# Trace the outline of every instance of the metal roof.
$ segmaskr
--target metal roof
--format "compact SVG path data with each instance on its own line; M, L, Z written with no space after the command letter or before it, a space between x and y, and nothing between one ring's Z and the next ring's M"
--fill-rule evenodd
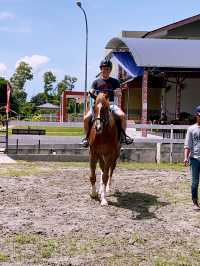
M163 31L167 31L178 28L179 27L190 24L191 23L193 23L200 20L200 14L197 14L197 15L181 20L174 23L172 23L168 25L158 28L154 30L150 31L145 34L144 34L143 38L149 37L150 36L154 36L154 34L159 33L161 33Z
M171 68L187 68L200 69L200 40L189 40L167 39L156 39L132 38L121 38L117 37L110 40L107 44L105 48L107 49L111 49L115 51L130 51L135 61L137 66L148 67Z
M50 103L47 103L37 106L37 108L41 108L42 110L42 108L47 109L59 109L60 107L56 105L54 105Z

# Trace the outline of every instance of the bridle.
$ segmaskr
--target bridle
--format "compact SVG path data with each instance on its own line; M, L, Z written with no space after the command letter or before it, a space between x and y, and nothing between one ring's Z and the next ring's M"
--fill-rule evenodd
M95 115L95 110L94 113L93 124L95 127L96 131L100 134L107 125L108 125L109 121L109 109L107 110L103 109L108 107L104 107L102 103L100 103L98 104L97 104L96 108L98 108L98 114ZM101 104L101 106L99 106L97 105ZM103 112L100 111L104 110L103 111Z
M104 125L102 126L106 126L108 123L109 119L106 117L107 118L103 117L105 118L98 117L96 118L95 119L94 117L93 122L99 121Z

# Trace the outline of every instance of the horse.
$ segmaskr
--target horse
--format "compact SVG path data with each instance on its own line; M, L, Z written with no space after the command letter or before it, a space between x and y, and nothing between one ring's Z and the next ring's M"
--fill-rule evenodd
M92 188L91 191L91 198L98 198L98 193L96 189L96 168L98 161L102 172L101 175L100 189L99 192L100 196L101 206L109 205L106 198L106 194L110 188L112 175L116 165L117 160L120 154L120 150L121 146L120 141L119 131L117 127L116 120L113 113L110 111L109 96L107 93L99 93L95 99L93 120L89 135L89 153L90 175L90 180Z

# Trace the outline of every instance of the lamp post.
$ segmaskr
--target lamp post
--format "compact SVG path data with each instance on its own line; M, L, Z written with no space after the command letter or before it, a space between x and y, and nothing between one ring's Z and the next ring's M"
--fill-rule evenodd
M87 60L88 54L88 25L86 13L82 6L81 1L76 1L77 6L83 11L85 20L86 30L86 43L85 50L86 48L85 53L85 80L84 95L84 115L86 112L86 106L87 90L87 62L88 58Z

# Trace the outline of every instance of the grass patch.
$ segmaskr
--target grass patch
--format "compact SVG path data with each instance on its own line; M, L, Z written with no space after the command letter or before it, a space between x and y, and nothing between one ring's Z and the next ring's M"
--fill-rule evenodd
M145 169L154 170L163 170L177 170L177 171L186 169L185 166L184 167L182 163L172 163L174 164L166 163L159 163L161 164L153 163L147 163L129 162L120 162L119 164L118 162L118 167L128 169L145 170Z
M143 232L135 232L131 234L121 234L119 233L107 235L98 235L89 233L87 232L73 233L60 237L48 238L35 234L19 234L10 238L6 243L5 249L11 252L7 255L0 251L0 262L12 261L12 263L16 262L26 263L24 265L35 262L39 263L50 260L50 258L63 257L79 258L80 256L86 260L91 257L95 257L95 261L94 265L108 265L112 266L125 265L138 265L145 261L148 265L161 266L181 266L200 265L193 262L199 262L199 250L189 246L180 243L180 241L175 242L172 248L169 247L168 239L162 239L162 248L160 249L151 246L151 241L157 239L153 234L143 235ZM13 255L11 246L15 246L15 251Z
M17 165L15 164L6 164L6 168L5 165L1 165L0 168L0 176L9 177L14 176L18 177L23 176L29 176L41 173L43 167L41 166L43 165L38 165L34 163L20 163L20 161ZM48 169L47 170L48 172Z
M17 243L21 245L30 244L35 244L38 240L39 239L38 236L31 234L19 234L15 236L13 240L16 244Z
M116 167L116 168L132 170L154 170L178 170L176 171L186 170L185 165L184 167L182 163L176 163L172 164L168 163L163 163L159 164L155 163L147 163L129 162L119 162ZM65 167L78 167L89 168L89 162L64 162L62 163L55 163L55 164Z
M158 266L191 266L193 265L189 260L188 258L180 256L180 257L178 256L177 258L169 260L169 259L156 258L153 265Z
M10 259L10 257L4 253L0 251L0 262L8 262Z
M89 170L89 162L37 162L32 162L18 161L17 165L15 164L6 164L6 168L4 164L0 165L0 175L3 176L28 176L37 174L41 174L44 172L48 173L54 171L56 169L60 170L68 168L85 168ZM116 169L139 170L171 170L184 171L187 169L180 163L181 164L175 163L177 164L162 163L158 165L159 164L153 163L147 163L127 162L121 162L117 164Z
M45 240L47 241L43 241L40 247L40 253L42 258L46 258L47 259L51 257L52 257L59 245L57 241L55 240Z

